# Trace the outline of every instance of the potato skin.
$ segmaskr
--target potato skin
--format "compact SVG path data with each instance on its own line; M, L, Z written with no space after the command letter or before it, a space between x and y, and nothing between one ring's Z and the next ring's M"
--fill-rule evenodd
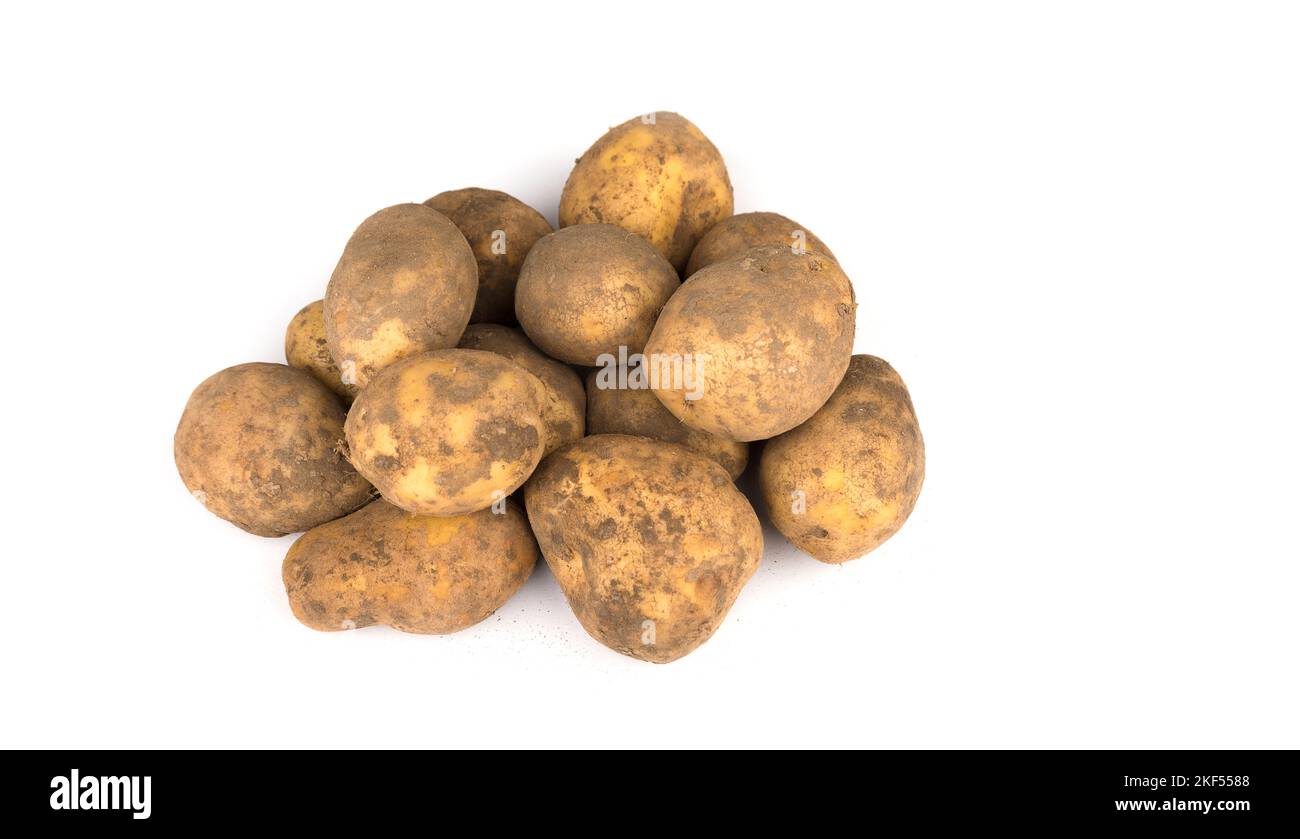
M649 241L680 273L696 244L707 230L733 213L733 191L723 158L716 148L698 128L679 114L661 111L644 117L638 116L608 131L577 161L563 189L559 211L560 227L592 223L612 223Z
M562 446L581 438L585 433L586 397L581 378L570 367L543 354L519 330L497 324L470 324L462 337L459 347L497 353L511 360L538 378L545 388L546 397L541 413L546 426L545 456Z
M448 349L413 355L385 369L359 394L348 415L345 430L352 463L389 502L407 511L427 515L458 515L481 510L517 489L532 473L543 453L547 430L541 413L546 399L543 383L518 365L497 353L466 349Z
M888 363L870 355L856 355L831 399L806 423L766 443L759 464L759 486L773 524L795 545L821 562L840 563L865 555L894 534L912 513L923 482L925 465L924 444L910 396L904 382ZM796 500L802 500L802 513L794 510Z
M214 514L257 536L277 536L302 531L347 514L372 498L372 488L340 454L345 411L339 398L307 372L280 364L250 363L224 369L202 382L189 398L174 436L174 456L179 474L188 489Z
M617 355L620 346L627 346L629 354L641 351L660 310L680 285L676 272L650 245L636 236L611 224L587 224L560 230L540 240L526 258L516 290L516 315L525 333L545 354L572 364L595 366L600 355L607 353Z
M686 426L671 413L648 388L599 387L605 376L618 376L612 368L609 374L599 370L590 371L586 381L587 407L587 429L590 434L622 434L650 438L679 444L718 463L726 470L733 481L743 473L748 461L748 444L729 440Z
M350 238L328 284L324 302L324 320L330 352L344 374L344 381L363 388L385 367L402 358L422 351L454 347L468 322L478 289L477 270L473 250L455 225L438 211L420 204L401 204L381 210L365 220Z
M479 188L466 188L439 193L423 203L448 217L466 238L477 258L478 288L470 323L497 323L511 325L515 324L514 303L515 289L520 269L527 254L538 239L554 231L544 216L532 207L504 192Z
M689 277L704 267L740 257L752 248L766 246L782 246L792 249L797 242L795 233L803 232L803 249L833 259L834 255L822 241L804 226L784 216L769 212L752 212L732 216L719 222L702 237L692 252L684 276Z
M645 347L646 357L696 359L697 387L663 377L652 384L656 395L672 413L689 426L736 441L751 441L769 438L793 428L813 414L831 395L848 366L854 339L856 303L850 281L834 261L816 254L795 255L784 245L752 249L742 258L709 266L688 279L666 305Z
M351 401L359 390L356 386L343 383L340 370L330 353L324 327L324 300L318 300L302 308L289 323L285 337L285 355L289 366L307 371L347 402Z
M501 514L486 510L462 516L440 517L412 515L379 499L350 515L310 530L291 546L282 564L282 576L293 615L306 626L321 631L336 631L380 624L410 633L447 634L477 624L501 607L531 575L539 553L521 509L508 504Z
M592 435L550 455L524 489L528 516L544 557L581 625L597 640L620 653L660 664L685 656L709 638L724 619L741 588L757 569L762 553L762 529L753 509L718 464L677 444L623 435Z

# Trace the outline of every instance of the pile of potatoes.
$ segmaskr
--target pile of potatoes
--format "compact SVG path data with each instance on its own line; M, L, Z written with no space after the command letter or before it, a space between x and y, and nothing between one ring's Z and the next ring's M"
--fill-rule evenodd
M610 130L579 158L564 187L555 231L541 213L503 192L470 187L379 210L361 223L344 247L323 296L293 316L285 336L286 364L252 363L230 367L203 381L188 400L174 438L175 463L186 486L211 512L256 535L275 536L304 531L283 560L283 579L292 613L308 627L329 632L380 624L413 633L452 633L481 621L505 603L543 558L585 631L611 649L649 662L671 662L711 637L760 563L764 532L750 500L735 485L748 466L769 521L795 546L822 562L839 563L865 555L898 531L915 506L924 476L923 441L907 388L889 363L854 351L856 299L852 285L830 248L790 218L766 211L733 215L733 191L722 156L696 126L677 114L660 112L634 118Z

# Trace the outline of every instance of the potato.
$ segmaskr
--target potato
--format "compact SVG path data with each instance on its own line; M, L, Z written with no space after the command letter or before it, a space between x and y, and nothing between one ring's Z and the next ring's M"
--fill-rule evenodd
M508 505L499 513L489 510L452 517L418 516L379 500L346 517L312 529L290 547L282 565L282 577L294 617L312 629L327 631L359 628L379 624L412 633L449 634L476 624L495 612L524 584L534 567L539 552L520 508Z
M478 289L476 258L462 234L451 221L433 209L419 204L402 204L379 211L364 221L351 236L328 285L324 302L324 319L330 352L342 371L344 383L365 387L383 368L402 358L422 351L455 347L468 322Z
M570 367L543 354L518 330L496 324L470 324L462 337L459 347L493 352L506 357L537 377L545 387L545 401L542 407L542 415L546 428L544 456L563 445L581 438L585 432L586 397L581 379Z
M734 481L744 472L748 459L748 444L729 440L686 426L671 413L647 387L617 387L618 383L629 381L627 368L611 367L590 371L586 384L587 406L587 429L590 434L621 434L645 437L680 444L716 462L723 467Z
M741 257L751 248L763 246L784 246L793 250L813 252L834 260L834 255L821 240L801 225L785 216L769 212L752 212L732 216L721 221L704 235L694 249L687 265L685 276L690 276L709 265Z
M495 353L466 349L448 349L413 355L383 370L358 396L344 424L351 460L389 502L408 511L425 515L458 515L484 509L522 485L542 458L547 431L542 413L546 398L543 382L509 359Z
M640 352L661 308L680 285L673 267L645 241L617 227L604 224L589 224L563 229L539 240L526 258L516 290L516 315L525 333L544 353L568 363L595 366L603 353L617 354L621 345L633 353Z
M912 512L924 479L924 444L908 390L897 373L884 360L868 355L855 355L844 378L828 402L804 424L766 443L759 464L760 490L774 525L797 547L824 563L841 563L868 553L895 533Z
M308 372L349 403L354 397L360 388L343 383L341 373L329 350L324 327L324 300L319 300L305 306L294 316L286 330L285 341L285 356L289 365Z
M527 512L544 557L581 625L598 641L623 654L653 662L669 662L686 655L709 638L723 620L743 585L754 574L762 554L762 530L754 511L720 465L677 444L624 435L591 435L550 455L524 489Z
M653 390L666 407L686 425L738 442L767 439L795 427L814 413L831 395L846 370L853 347L856 305L851 283L834 261L816 254L794 255L787 246L770 246L751 250L742 258L709 266L687 280L664 308L645 347Z
M723 159L716 148L695 125L676 113L658 112L631 119L607 132L578 160L563 189L559 212L560 227L591 223L611 223L647 239L680 273L703 233L733 213L733 191Z
M424 204L447 216L467 239L477 260L478 289L470 323L492 323L511 324L515 323L514 304L515 288L520 269L527 254L538 239L552 232L551 226L538 211L504 192L479 188L466 188L441 193L426 200Z
M225 369L202 382L189 398L174 436L174 458L181 478L191 493L216 515L255 535L276 536L304 530L347 514L372 498L372 488L338 452L342 443L345 411L339 397L305 371L279 364L249 363Z

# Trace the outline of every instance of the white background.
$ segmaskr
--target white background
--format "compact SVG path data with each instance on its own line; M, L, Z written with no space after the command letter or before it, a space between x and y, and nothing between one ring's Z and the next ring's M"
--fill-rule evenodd
M8 747L389 746L1300 747L1297 344L1300 214L1300 18L1284 3L738 4L590 4L238 7L8 5L0 20L5 509L0 745ZM324 285L352 228L375 209L470 184L510 191L553 218L571 162L610 125L658 108L692 118L726 155L740 211L777 210L828 241L855 282L860 308L857 349L888 358L909 383L927 443L928 475L915 515L896 537L865 559L832 568L798 554L769 527L767 558L712 641L678 663L659 667L620 657L584 635L545 568L491 619L453 637L419 637L381 629L319 635L292 619L279 577L290 540L252 537L206 513L185 491L172 466L172 432L191 388L215 370L250 360L281 361L283 327Z

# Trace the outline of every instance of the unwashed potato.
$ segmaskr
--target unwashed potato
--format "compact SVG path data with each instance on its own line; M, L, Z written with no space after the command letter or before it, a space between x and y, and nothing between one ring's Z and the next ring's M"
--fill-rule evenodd
M734 481L743 473L748 461L748 444L733 441L686 426L670 412L646 386L620 387L620 383L631 383L627 368L611 367L590 371L586 383L587 405L587 429L590 434L621 434L646 437L680 444L720 464Z
M388 501L408 511L425 515L457 515L482 510L514 491L529 477L542 457L547 431L542 411L547 399L542 382L517 364L496 353L466 349L448 349L414 355L386 368L359 394L348 415L345 428L351 460Z
M914 508L925 475L924 443L908 391L900 376L884 360L868 355L854 355L845 377L828 402L804 424L766 443L759 464L760 489L773 523L794 545L822 562L840 563L863 555L880 545L901 527Z
M733 192L724 161L716 148L695 125L676 113L661 111L632 119L608 131L576 163L563 189L559 212L560 227L592 223L611 223L647 239L680 273L695 246L707 230L733 213Z
M518 321L531 340L546 354L572 364L595 366L602 354L617 355L621 346L631 353L640 353L659 312L681 283L671 265L642 239L616 226L604 224L586 224L560 230L538 241L525 260L517 285L515 304Z
M350 402L359 390L356 386L343 383L340 370L330 353L325 333L323 311L325 301L319 300L307 305L296 314L286 329L285 342L285 356L290 366L307 371L337 394Z
M328 285L324 302L324 318L330 352L342 371L344 383L365 387L380 370L402 358L423 351L455 347L468 322L479 286L474 254L461 232L442 213L420 204L401 204L381 210L364 221L351 236Z
M291 609L300 622L316 630L333 631L383 624L408 633L449 634L479 623L499 608L522 586L533 570L539 552L522 512L514 506L451 517L418 516L379 500L350 515L310 530L294 543L283 561L282 574Z
M470 322L513 324L515 287L524 258L538 239L552 232L551 226L537 210L504 192L479 188L466 188L441 193L426 200L424 204L447 216L468 240L477 261L478 290Z
M372 488L340 454L345 412L339 397L305 371L279 364L249 363L225 369L201 383L188 400L174 437L174 457L180 476L191 493L216 515L258 536L276 536L302 531L351 512L372 498Z
M833 253L820 239L798 223L784 216L769 212L752 212L732 216L721 221L705 234L693 250L684 275L688 277L709 265L738 258L754 247L767 246L784 246L788 248L816 253L834 259Z
M686 281L665 307L645 347L654 392L671 413L691 427L737 441L753 441L772 437L799 425L827 401L847 369L853 346L856 305L851 283L834 260L815 254L795 255L788 247L772 246L749 250L744 257L706 267Z
M506 357L537 377L545 387L546 399L542 412L546 428L545 456L561 446L581 438L585 432L586 399L581 379L570 367L543 354L519 330L496 324L470 324L462 337L459 347L493 352Z
M621 435L592 435L550 455L524 489L528 516L545 559L581 625L598 641L623 654L653 662L669 662L686 655L709 638L723 620L739 592L757 568L762 554L762 529L752 508L718 464L684 447L646 438Z

